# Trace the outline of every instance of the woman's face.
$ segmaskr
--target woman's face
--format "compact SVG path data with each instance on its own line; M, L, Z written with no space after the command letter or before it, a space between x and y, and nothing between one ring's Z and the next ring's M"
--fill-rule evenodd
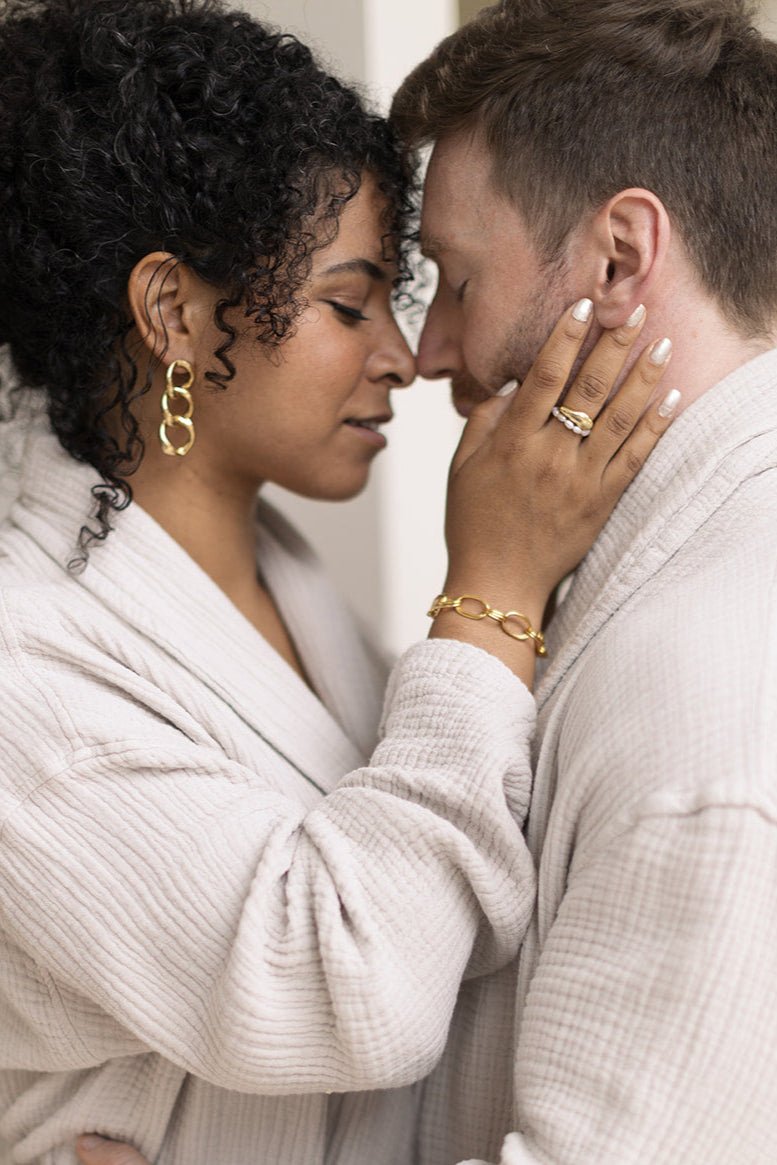
M269 353L248 334L229 354L237 371L224 392L206 390L207 400L197 427L197 443L187 459L208 458L209 473L216 473L220 488L255 488L268 480L305 496L333 500L351 497L364 487L373 459L387 443L382 428L391 418L390 389L409 385L415 377L415 361L392 315L391 295L395 266L382 257L384 199L370 176L341 214L337 239L314 255L311 277L301 292L309 305L297 321L295 335ZM197 368L213 366L213 351L223 339L222 333L206 328L197 357Z

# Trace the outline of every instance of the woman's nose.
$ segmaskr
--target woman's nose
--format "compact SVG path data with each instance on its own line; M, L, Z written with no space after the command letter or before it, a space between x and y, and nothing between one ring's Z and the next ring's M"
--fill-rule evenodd
M380 361L378 368L377 378L389 380L392 387L398 388L409 387L414 381L418 375L415 357L398 325L392 320L390 327L389 337L379 357Z

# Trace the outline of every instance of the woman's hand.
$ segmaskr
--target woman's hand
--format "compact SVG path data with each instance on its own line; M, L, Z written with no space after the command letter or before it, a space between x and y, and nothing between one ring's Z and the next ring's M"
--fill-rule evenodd
M449 565L445 594L452 598L462 594L476 595L502 611L519 609L537 630L553 587L582 560L616 505L671 422L680 394L656 394L655 389L667 366L671 345L667 339L648 346L639 356L616 393L612 391L644 326L645 311L635 312L633 322L604 333L585 360L565 396L561 398L590 326L583 317L591 301L582 301L564 314L520 388L509 397L493 397L474 408L450 468L446 525ZM530 685L533 677L533 644L510 642L489 619L471 623L446 611L435 619L432 635L471 641L499 656ZM564 426L551 412L560 402L567 409L588 414L594 425L585 438Z
M76 1144L78 1159L83 1165L149 1165L149 1161L136 1150L129 1145L109 1140L93 1135L78 1137Z

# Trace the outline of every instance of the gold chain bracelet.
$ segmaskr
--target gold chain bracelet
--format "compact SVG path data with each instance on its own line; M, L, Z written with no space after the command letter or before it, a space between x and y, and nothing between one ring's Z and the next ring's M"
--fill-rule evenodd
M451 598L444 594L440 594L434 600L428 613L428 617L435 618L443 611L450 610L465 618L476 621L488 618L496 622L504 633L514 640L532 642L537 656L545 657L547 652L543 633L534 629L526 615L516 611L503 612L493 607L484 600L474 595L462 595L456 598ZM463 608L463 603L476 604L476 610Z

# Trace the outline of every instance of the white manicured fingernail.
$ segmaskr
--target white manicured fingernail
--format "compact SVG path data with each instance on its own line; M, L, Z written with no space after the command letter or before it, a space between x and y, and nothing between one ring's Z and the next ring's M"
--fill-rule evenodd
M651 363L658 366L664 364L668 359L672 350L672 343L670 339L665 338L655 343L650 353L649 359Z
M657 409L658 415L663 418L670 418L676 411L681 398L681 393L677 390L673 389L667 395Z
M511 395L517 388L517 379L512 379L504 384L495 394L497 396L503 397Z
M626 321L626 326L631 328L635 327L645 318L646 310L644 305L640 304L629 317Z
M589 322L593 309L593 302L588 298L583 298L577 302L572 310L572 315L578 322Z

